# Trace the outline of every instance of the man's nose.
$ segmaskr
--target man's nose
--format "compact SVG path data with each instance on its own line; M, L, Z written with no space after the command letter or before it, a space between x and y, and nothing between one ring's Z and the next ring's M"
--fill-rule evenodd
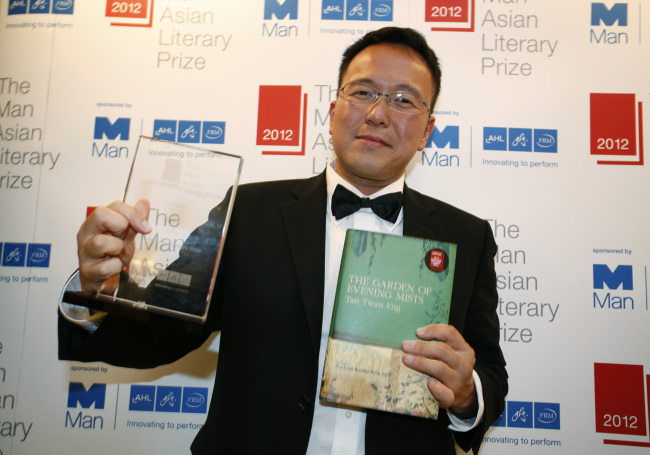
M390 111L391 109L389 99L389 94L385 94L379 93L377 98L369 107L368 116L368 120L375 124L383 124L387 125L390 120ZM385 98L382 102L382 100L385 96Z

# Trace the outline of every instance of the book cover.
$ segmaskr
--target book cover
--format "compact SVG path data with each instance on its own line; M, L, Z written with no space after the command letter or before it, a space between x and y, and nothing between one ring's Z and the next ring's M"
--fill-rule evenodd
M448 322L457 245L438 241L348 229L343 251L320 394L321 399L331 402L434 419L438 417L438 403L427 389L428 376L406 367L402 362L401 344L405 340L416 339L415 329L431 324Z

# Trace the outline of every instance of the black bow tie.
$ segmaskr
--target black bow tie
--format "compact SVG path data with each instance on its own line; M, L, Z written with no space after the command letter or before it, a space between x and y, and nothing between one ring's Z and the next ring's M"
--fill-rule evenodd
M341 185L337 185L332 198L332 212L337 220L345 217L356 212L361 208L370 208L378 216L392 223L397 220L402 204L402 192L392 193L380 196L374 199L366 197L361 198L356 195Z

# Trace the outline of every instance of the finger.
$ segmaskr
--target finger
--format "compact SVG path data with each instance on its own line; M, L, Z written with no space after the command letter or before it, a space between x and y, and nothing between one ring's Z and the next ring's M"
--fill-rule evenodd
M453 391L442 383L433 378L429 378L427 382L427 386L430 392L433 396L439 403L439 407L446 408L451 406L454 402L455 396Z
M454 349L457 350L466 350L469 346L464 339L458 330L453 326L445 324L433 324L416 329L416 332L417 337L423 340L430 340L443 341Z
M92 263L87 263L84 267L80 267L80 278L82 282L84 290L96 291L105 281L119 274L123 269L122 261L117 256Z
M133 207L120 201L115 202L106 207L98 207L93 212L85 221L82 225L78 234L78 239L79 243L83 243L94 235L101 234L110 234L121 239L130 227L137 232L147 233L152 230L147 220L149 209L149 203L145 200L141 200Z
M90 238L84 243L79 246L80 265L87 261L94 262L105 259L108 256L117 256L121 254L124 248L124 242L122 239L106 234L99 234Z
M143 233L145 234L151 232L151 227L148 222L148 219L150 211L150 204L148 200L144 199L140 199L133 208L133 213L129 213L128 220L129 218L129 227L125 235L125 240L129 241L134 239L137 233Z
M425 357L421 355L416 355L405 353L402 359L404 364L408 367L432 377L436 378L443 383L447 384L450 379L450 372L452 371L447 364L442 361Z
M456 363L455 357L458 355L449 345L444 342L432 341L408 340L402 343L402 349L405 353L442 361L446 363Z
M84 266L79 268L79 276L82 290L93 292L99 291L106 294L112 294L117 288L119 281L119 274L123 269L122 262L118 257L104 259L95 263L89 263Z

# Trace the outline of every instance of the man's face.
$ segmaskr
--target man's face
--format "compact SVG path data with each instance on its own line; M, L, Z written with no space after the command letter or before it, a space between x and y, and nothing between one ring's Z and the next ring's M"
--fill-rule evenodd
M340 96L330 107L330 131L337 159L336 172L365 194L371 194L398 179L403 173L416 151L423 150L434 125L434 118L429 116L426 106L417 114L407 114L395 111L390 108L384 96L370 106L349 103ZM342 78L342 85L352 82L361 82L373 87L382 93L404 90L418 93L428 104L433 94L433 79L424 59L416 52L405 46L393 44L377 44L366 48L354 57Z

